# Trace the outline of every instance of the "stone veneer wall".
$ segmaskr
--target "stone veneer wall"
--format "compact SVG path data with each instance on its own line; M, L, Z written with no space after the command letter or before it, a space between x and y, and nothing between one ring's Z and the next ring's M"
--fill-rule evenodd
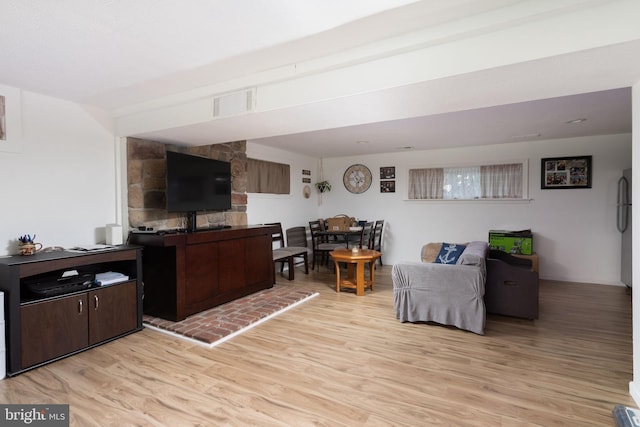
M221 212L198 213L196 225L200 228L221 224L234 226L239 225L247 225L247 197L246 193L247 175L246 142L244 141L193 147L170 145L154 141L132 138L127 138L127 162L128 208L129 223L131 228L143 226L158 229L186 228L186 213L169 213L166 209L166 150L201 156L224 161L231 162L232 182L232 210Z

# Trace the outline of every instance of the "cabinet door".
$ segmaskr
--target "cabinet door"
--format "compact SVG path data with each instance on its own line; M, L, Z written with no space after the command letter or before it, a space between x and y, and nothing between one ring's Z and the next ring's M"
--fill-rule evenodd
M88 293L89 307L89 344L92 345L133 330L137 327L137 302L136 281L131 281L120 284L108 286Z
M210 307L213 299L219 294L218 261L220 255L218 242L208 242L208 243L188 245L185 249L186 259L186 285L184 291L184 303L189 312L196 312L200 311L205 307Z
M81 349L88 345L88 319L87 294L81 294L22 306L20 310L21 316L21 340L22 344L21 359L23 369Z
M269 285L273 284L273 275L274 263L272 257L271 247L272 243L271 236L256 236L247 241L245 256L245 281L247 285Z
M244 288L248 285L246 278L246 272L247 268L253 268L253 260L247 260L246 253L254 238L244 238L240 239L233 239L220 242L220 251L221 257L218 259L216 264L220 265L219 274L219 291L221 294L237 292L238 291L242 292Z

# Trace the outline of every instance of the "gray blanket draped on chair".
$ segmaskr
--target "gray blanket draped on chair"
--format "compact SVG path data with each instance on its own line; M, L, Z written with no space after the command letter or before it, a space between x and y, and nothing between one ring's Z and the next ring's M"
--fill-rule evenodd
M450 325L484 335L486 312L484 300L486 273L485 256L475 254L465 256L463 252L458 265L417 262L402 262L394 265L392 271L396 317L403 322L431 321L445 325ZM486 252L486 247L478 249L482 255Z

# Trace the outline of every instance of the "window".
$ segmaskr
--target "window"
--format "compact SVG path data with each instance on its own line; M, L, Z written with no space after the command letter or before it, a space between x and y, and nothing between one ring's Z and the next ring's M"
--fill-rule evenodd
M247 159L247 193L254 193L290 194L290 165L284 164L254 159Z
M526 162L515 163L460 167L409 169L409 199L461 200L486 199L521 199L526 198L526 178L527 171Z

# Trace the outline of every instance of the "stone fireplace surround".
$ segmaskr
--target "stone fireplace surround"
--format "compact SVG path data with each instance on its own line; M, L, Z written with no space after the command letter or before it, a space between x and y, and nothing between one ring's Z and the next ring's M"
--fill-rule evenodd
M135 138L127 138L127 170L128 212L130 228L136 228L142 226L158 229L167 229L186 228L186 213L169 213L166 209L166 151L175 151L230 162L232 175L232 209L222 212L200 212L197 216L197 228L204 228L217 225L228 225L232 226L247 225L247 198L246 191L247 177L246 142L242 141L193 147L165 144L154 141Z

